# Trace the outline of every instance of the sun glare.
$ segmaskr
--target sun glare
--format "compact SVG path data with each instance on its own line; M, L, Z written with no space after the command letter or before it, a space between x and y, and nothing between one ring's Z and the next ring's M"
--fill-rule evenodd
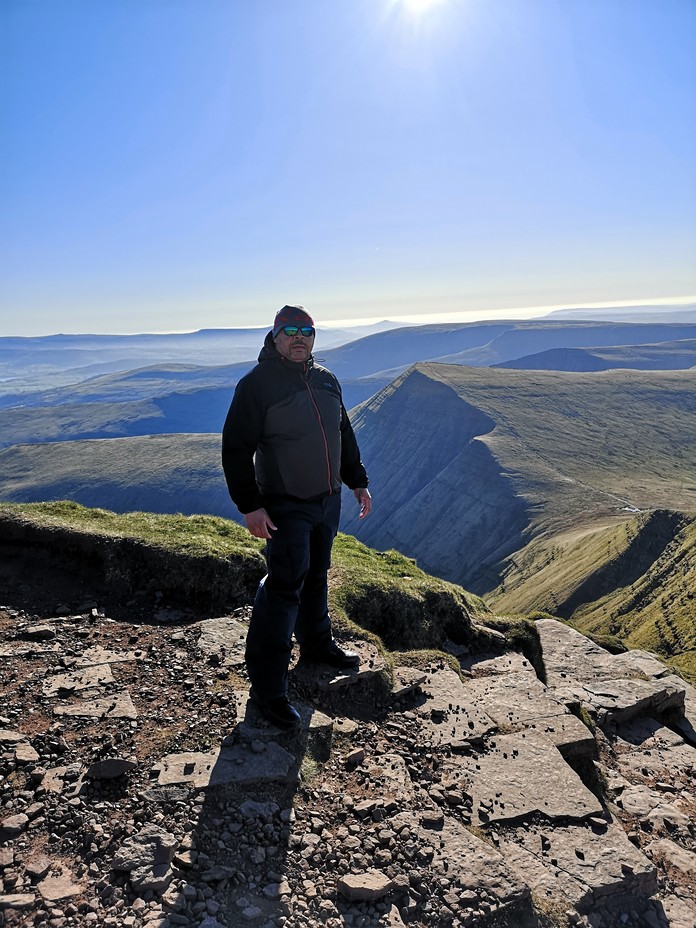
M416 14L424 13L443 2L443 0L400 0L401 4L410 12Z

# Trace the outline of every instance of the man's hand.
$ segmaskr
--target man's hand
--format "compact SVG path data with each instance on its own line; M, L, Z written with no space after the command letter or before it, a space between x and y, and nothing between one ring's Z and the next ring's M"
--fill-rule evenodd
M275 531L277 527L274 525L265 509L261 508L245 514L245 520L248 529L253 536L260 538L271 539L270 531Z
M360 506L359 518L363 519L370 513L372 506L371 494L367 488L358 488L353 491L354 495Z

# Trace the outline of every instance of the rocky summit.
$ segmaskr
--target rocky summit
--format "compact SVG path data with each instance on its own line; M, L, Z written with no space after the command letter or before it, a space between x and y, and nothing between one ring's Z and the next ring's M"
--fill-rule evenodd
M319 928L536 928L693 928L696 923L696 731L696 692L646 651L612 655L559 621L538 621L541 657L532 663L501 636L489 635L487 653L452 645L450 652L386 653L375 637L347 641L361 656L361 668L346 674L296 662L291 670L292 696L303 718L299 731L285 733L264 723L249 700L243 653L248 606L211 616L145 591L123 603L100 598L89 586L88 570L78 590L44 568L32 585L30 568L4 574L0 615L0 924L11 926L104 926L108 928Z

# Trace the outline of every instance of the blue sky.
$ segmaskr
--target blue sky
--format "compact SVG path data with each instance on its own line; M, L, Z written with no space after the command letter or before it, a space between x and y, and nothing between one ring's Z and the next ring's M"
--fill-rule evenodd
M0 6L2 334L155 331L266 323L284 302L303 302L320 322L377 317L434 318L447 311L486 315L512 308L685 297L696 291L696 5L690 0L353 0L4 0Z

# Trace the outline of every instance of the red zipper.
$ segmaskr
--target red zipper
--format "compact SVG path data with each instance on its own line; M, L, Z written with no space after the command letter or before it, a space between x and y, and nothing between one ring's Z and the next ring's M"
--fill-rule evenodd
M329 495L332 495L330 461L328 444L320 412L309 384L306 372L306 365L304 365L302 374L304 382L315 410L322 435L325 450L327 470L327 479L329 491Z

